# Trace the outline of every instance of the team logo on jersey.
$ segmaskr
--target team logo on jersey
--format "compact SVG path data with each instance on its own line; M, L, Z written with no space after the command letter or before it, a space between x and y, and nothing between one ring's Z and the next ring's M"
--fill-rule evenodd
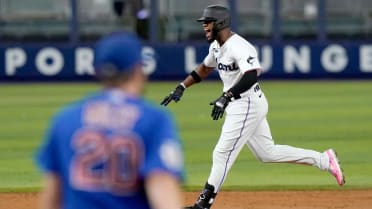
M249 56L247 60L247 62L251 65L253 65L254 59L254 57L250 56Z
M218 63L218 70L227 71L235 71L239 69L239 68L236 63L233 63L229 65L221 64L223 63Z

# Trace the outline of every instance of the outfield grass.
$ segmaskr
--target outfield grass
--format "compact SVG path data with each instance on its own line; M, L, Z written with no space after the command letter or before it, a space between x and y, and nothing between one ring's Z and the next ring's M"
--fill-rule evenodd
M372 188L372 107L372 82L368 81L262 81L261 85L269 101L270 108L268 118L275 141L280 144L285 144L322 151L330 147L336 148L347 176L345 188ZM33 162L33 156L36 148L39 144L50 117L62 105L98 88L95 84L84 83L84 84L8 84L0 85L0 155L0 191L19 191L38 190L41 185L41 177ZM185 149L186 175L185 189L200 189L208 177L211 164L211 154L219 134L222 122L211 120L209 102L220 95L221 84L217 82L204 82L187 90L179 104L171 103L169 107L179 126ZM337 187L334 179L326 172L320 172L317 168L288 164L263 164L256 160L248 149L243 149L227 178L223 189L332 189ZM146 95L151 100L158 103L173 89L177 82L151 82L147 88Z

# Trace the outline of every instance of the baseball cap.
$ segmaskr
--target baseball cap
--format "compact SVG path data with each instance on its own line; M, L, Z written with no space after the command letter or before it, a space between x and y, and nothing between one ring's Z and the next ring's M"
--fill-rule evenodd
M140 40L134 35L130 33L126 32L117 32L105 36L100 39L97 43L94 49L94 67L96 74L100 74L100 71L108 67L112 70L112 69L123 72L130 70L137 64L142 62L142 57L141 53L142 45Z

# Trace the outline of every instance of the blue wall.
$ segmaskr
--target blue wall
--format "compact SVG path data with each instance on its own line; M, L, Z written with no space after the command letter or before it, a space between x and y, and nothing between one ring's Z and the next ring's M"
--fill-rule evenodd
M261 43L256 45L264 72L262 78L278 78L282 79L293 78L372 78L372 43L354 42L335 43L331 42L323 43L311 42L269 44ZM94 73L92 68L93 54L92 45L58 45L35 44L31 45L0 45L0 80L5 81L50 81L91 80ZM162 44L160 45L148 45L143 48L145 69L152 80L162 80L181 79L190 72L195 69L196 65L202 61L208 50L208 44ZM217 72L209 77L213 79L218 77Z

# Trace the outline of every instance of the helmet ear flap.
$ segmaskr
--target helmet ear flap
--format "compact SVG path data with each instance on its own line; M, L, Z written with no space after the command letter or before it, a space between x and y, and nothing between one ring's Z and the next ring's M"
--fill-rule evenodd
M221 20L215 22L215 27L217 30L218 31L219 31L229 26L228 25L227 23L226 25L226 19Z
M223 29L223 27L225 24L225 20L222 20L217 23L218 27L219 30Z

